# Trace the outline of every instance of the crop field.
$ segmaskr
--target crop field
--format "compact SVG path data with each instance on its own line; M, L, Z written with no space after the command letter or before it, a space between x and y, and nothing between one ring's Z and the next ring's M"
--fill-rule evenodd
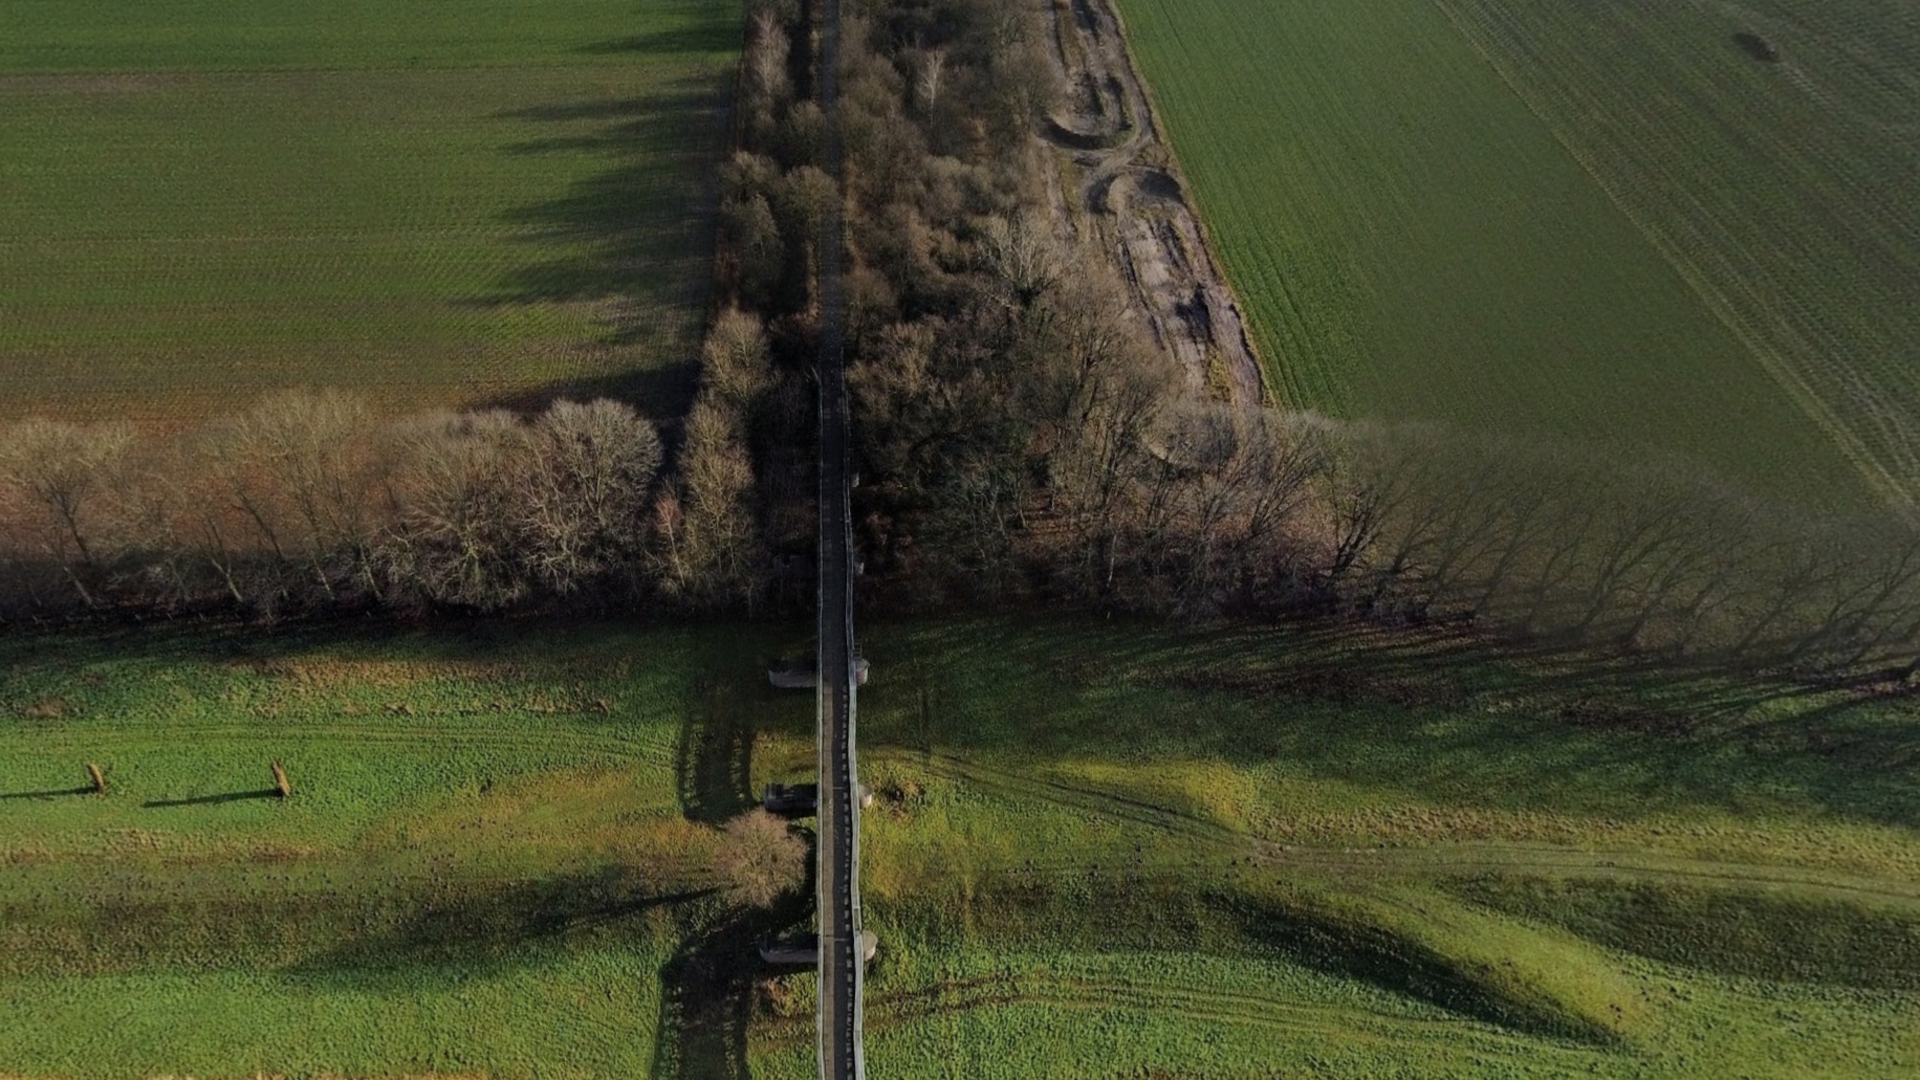
M1911 181L1920 163L1920 87L1913 75L1920 23L1910 6L1879 0L1695 0L1666 4L1545 4L1511 0L1118 0L1131 40L1227 270L1243 297L1275 389L1286 404L1343 416L1438 422L1679 457L1769 495L1827 505L1915 497L1920 387L1912 378L1920 327L1920 210Z
M1176 634L1131 625L1024 621L892 625L868 634L875 679L862 696L863 777L878 799L865 818L863 894L882 945L869 976L868 1059L885 1076L1896 1076L1920 1070L1920 804L1909 773L1920 748L1920 709L1909 699L1650 675L1629 665L1569 656L1507 657L1446 637L1275 629ZM797 902L755 916L736 904L713 869L720 831L758 784L811 770L811 696L765 690L761 662L807 643L780 628L672 630L506 626L483 634L251 637L163 632L0 644L0 1070L24 1077L468 1076L812 1076L812 975L759 970L750 955L759 932L806 922ZM284 761L295 791L284 803L267 794L269 761ZM108 794L78 791L87 760L107 766Z
M397 3L25 0L8 6L0 56L0 410L181 422L282 386L326 384L360 389L391 406L514 402L557 391L623 390L675 410L704 312L711 246L711 171L726 145L725 98L740 39L739 7L728 0Z

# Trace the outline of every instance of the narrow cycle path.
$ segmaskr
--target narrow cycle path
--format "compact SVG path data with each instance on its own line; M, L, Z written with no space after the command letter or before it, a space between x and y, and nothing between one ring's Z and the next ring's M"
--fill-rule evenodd
M851 524L848 458L850 439L848 399L844 375L844 228L840 202L833 199L822 225L818 246L819 354L819 443L818 748L818 850L816 911L819 949L818 1065L822 1080L857 1080L864 1075L861 1010L864 957L859 890L859 815L855 731L856 701ZM840 28L840 0L825 0L819 51L819 103L828 121L824 168L838 182L843 177L841 135L837 105Z

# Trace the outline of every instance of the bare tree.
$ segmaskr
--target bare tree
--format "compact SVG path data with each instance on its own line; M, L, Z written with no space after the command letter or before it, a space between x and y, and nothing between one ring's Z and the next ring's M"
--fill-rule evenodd
M483 610L497 609L523 597L529 588L528 574L518 559L518 535L513 524L519 493L514 480L527 444L527 432L515 416L502 410L459 414L439 413L405 421L393 432L398 468L393 483L399 518L387 547L390 571L396 584L415 586L430 601Z
M762 810L753 810L731 819L726 825L724 840L719 850L717 870L739 901L751 907L770 908L784 895L800 887L805 880L807 848L805 841L795 834L786 822Z
M0 504L26 550L57 566L82 603L91 608L100 603L96 581L106 561L114 554L117 472L134 440L132 428L123 424L82 425L37 418L17 422L0 431Z
M941 49L931 49L921 55L915 82L915 93L924 114L931 116L938 106L947 64L947 53Z
M662 585L671 594L698 607L721 607L740 600L751 606L758 586L760 559L758 531L751 503L754 470L739 418L711 393L702 393L688 416L678 488L663 495L656 516L659 533Z
M215 473L225 480L233 506L250 519L270 548L288 565L300 567L307 584L326 600L338 600L338 589L351 583L377 599L382 587L371 556L378 523L368 492L379 488L374 420L366 401L337 389L283 391L266 396L248 411L219 424L203 448Z
M750 408L757 398L771 386L773 378L769 345L762 322L758 317L733 306L720 311L709 331L703 348L701 382L730 407L737 410Z
M1031 306L1060 280L1065 270L1065 262L1059 243L1044 220L1031 214L1010 218L995 218L988 221L984 230L983 249L989 269L1008 291L1011 302L1021 307ZM1110 318L1112 311L1102 313Z
M558 401L533 423L525 453L518 455L517 494L514 519L519 535L516 556L538 582L565 596L618 568L636 565L643 546L646 509L663 452L655 429L629 406L602 399L586 404Z
M786 246L766 194L756 193L743 200L726 203L721 207L721 217L737 263L739 288L742 296L759 306L769 305L785 271Z
M747 52L746 67L751 77L751 87L756 94L770 102L781 102L792 96L792 85L787 71L791 45L777 12L769 9L763 9L754 13L752 40Z

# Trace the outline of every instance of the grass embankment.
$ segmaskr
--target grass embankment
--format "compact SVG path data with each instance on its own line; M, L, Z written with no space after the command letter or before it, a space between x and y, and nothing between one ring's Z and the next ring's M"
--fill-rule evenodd
M1491 657L1464 641L1287 630L1189 634L1098 624L985 621L868 629L875 678L861 697L863 776L879 799L865 819L863 896L882 949L869 976L868 1057L886 1075L1892 1076L1919 1069L1920 802L1906 773L1920 746L1920 717L1905 699L1864 700L1544 656ZM773 632L510 629L494 639L409 635L362 643L141 635L4 646L0 771L3 846L0 1068L29 1076L482 1073L493 1075L812 1075L812 976L751 983L754 926L712 890L715 829L758 783L811 772L811 697L762 691L759 661L792 642ZM109 795L41 794L79 787L87 759L111 766ZM293 799L257 798L275 758L290 767Z
M1731 40L1733 5L1615 6L1606 11L1495 0L1118 1L1134 48L1284 403L1342 416L1422 421L1594 445L1594 453L1680 455L1765 494L1821 505L1859 505L1872 496L1843 448L1868 447L1853 464L1906 466L1920 405L1877 373L1912 351L1890 328L1910 323L1915 261L1912 200L1888 200L1912 173L1912 144L1837 123L1783 73L1748 59ZM1848 35L1826 43L1834 57L1874 36L1904 41L1910 30L1849 2ZM1898 69L1858 57L1848 85Z
M761 650L753 635L542 632L542 644L419 635L362 642L139 637L8 644L0 759L0 975L0 1067L20 1075L85 1077L420 1074L635 1076L675 1059L689 961L703 936L726 934L734 919L710 870L717 822L740 807L740 783L688 727L727 713L730 690L700 673L751 674ZM85 760L107 766L106 796L68 794ZM284 761L295 788L290 801L271 797L270 760Z
M712 239L711 171L727 145L722 108L740 37L738 6L718 0L667 0L638 7L600 0L534 5L507 2L253 5L176 0L136 5L31 1L9 6L0 64L0 185L8 194L0 213L0 357L7 410L183 421L276 387L319 383L360 388L398 407L508 400L540 389L641 389L650 405L679 384L700 332Z
M1141 630L979 624L868 636L876 680L861 699L863 769L880 802L867 819L864 899L883 946L869 983L869 1060L894 1075L1755 1076L1881 1076L1920 1068L1910 971L1920 958L1920 801L1903 772L1920 746L1920 719L1904 701L1871 703L1710 678L1657 678L1638 666L1487 655L1460 641L1263 631L1181 636ZM766 1075L803 1076L808 1066L804 1010L760 1030ZM761 760L803 767L804 745L762 739Z

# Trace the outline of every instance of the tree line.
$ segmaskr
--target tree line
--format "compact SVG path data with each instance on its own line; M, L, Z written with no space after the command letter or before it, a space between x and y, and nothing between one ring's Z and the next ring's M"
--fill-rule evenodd
M600 605L648 602L699 606L725 587L736 527L724 454L686 474L664 475L662 442L653 425L622 402L560 402L533 416L490 410L380 417L360 398L338 391L286 391L197 430L174 434L143 433L125 424L30 419L0 426L0 618L11 624L89 615L218 612L259 619L372 610L483 612L547 602Z
M1756 499L1685 463L1638 458L1616 447L1568 447L1419 426L1339 423L1311 414L1233 406L1192 396L1136 318L1106 253L1082 248L1065 216L1048 212L1046 163L1030 135L1060 93L1042 56L1048 33L1033 6L1005 0L850 0L842 72L850 275L849 358L862 486L855 499L874 595L936 610L957 601L1064 603L1193 619L1311 612L1400 623L1452 622L1509 637L1621 648L1704 662L1831 670L1890 664L1909 674L1920 651L1920 531L1897 511L1837 517Z
M1136 320L1105 253L1081 248L1069 223L1047 211L1045 163L1029 134L1056 97L1038 13L1018 0L845 0L842 65L844 189L820 168L825 118L812 100L816 11L791 0L755 0L735 98L739 147L720 175L716 313L702 351L700 389L673 445L626 404L562 402L535 416L480 410L383 419L346 393L287 392L195 432L171 435L33 419L0 428L0 620L214 610L271 618L335 610L480 611L547 605L749 613L805 609L813 597L815 262L821 220L838 200L848 243L848 381L854 400L856 536L867 566L863 602L905 610L1043 603L1197 620L1316 613L1347 619L1462 625L1502 636L1621 648L1703 663L1851 672L1877 665L1911 675L1920 647L1920 532L1901 514L1819 515L1758 500L1684 464L1415 425L1360 424L1195 398Z

